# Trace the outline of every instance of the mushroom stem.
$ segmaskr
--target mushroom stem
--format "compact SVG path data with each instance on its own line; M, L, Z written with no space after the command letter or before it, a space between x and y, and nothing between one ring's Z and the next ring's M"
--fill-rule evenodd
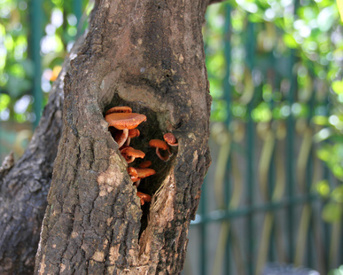
M129 129L128 131L128 129L124 129L123 128L122 133L116 141L118 143L118 147L120 148L124 145L128 138Z
M125 143L125 145L127 148L130 144L131 139L129 135Z
M141 179L139 179L132 184L137 187L138 187L141 181Z
M160 159L164 161L168 161L170 156L170 152L168 148L168 152L167 150L163 150L164 154L164 156L161 154L160 149L161 148L156 148L156 154ZM164 153L167 152L167 154Z

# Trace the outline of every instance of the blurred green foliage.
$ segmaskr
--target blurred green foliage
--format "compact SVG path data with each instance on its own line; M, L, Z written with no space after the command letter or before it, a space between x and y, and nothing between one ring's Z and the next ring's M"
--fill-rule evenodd
M314 130L315 135L313 136L317 157L325 163L340 184L343 179L343 84L341 64L343 57L343 33L336 2L332 0L299 1L283 0L254 1L238 0L220 5L213 5L208 9L206 26L204 30L208 73L211 92L213 99L211 120L225 122L228 126L235 121L247 121L249 114L246 108L249 104L253 106L251 117L255 123L273 123L277 121L286 122L290 115L297 121L305 121L307 126ZM330 223L341 219L343 190L342 184L332 187L326 179L318 183L316 189L328 202L323 212L323 218ZM254 30L253 34L248 31L249 24L253 24ZM295 91L294 99L289 97L292 87ZM292 86L292 78L295 78L295 90Z
M41 28L43 35L40 41L43 73L41 83L41 88L44 94L44 104L47 102L48 94L51 89L51 84L56 78L66 54L71 47L78 32L78 28L77 19L75 15L75 1L51 0L53 1L42 1L42 14L39 14L40 11L33 10L31 2L27 0L2 0L0 3L0 121L27 122L32 122L35 118L32 108L32 104L34 100L32 93L32 83L34 74L30 40L31 34L38 31L31 28L30 15L42 17L43 24ZM81 6L89 12L88 1L80 1ZM80 31L82 31L83 24Z

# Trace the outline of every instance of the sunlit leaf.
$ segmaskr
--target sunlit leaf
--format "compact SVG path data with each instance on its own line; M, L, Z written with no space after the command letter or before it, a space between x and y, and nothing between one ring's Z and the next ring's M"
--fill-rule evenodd
M284 34L283 39L287 47L291 48L295 48L299 45L298 44L294 38L291 34L286 34L288 33Z
M264 102L260 104L252 111L252 117L254 121L259 122L269 122L272 118L272 113L267 103Z
M337 0L337 4L340 15L341 20L343 23L343 0Z
M322 160L325 161L329 161L329 160L331 157L331 153L329 149L327 148L329 147L326 147L319 149L317 152L318 157Z
M318 182L315 187L316 191L323 197L328 197L328 196L330 193L330 189L329 182L327 180L323 180L319 182Z
M328 124L328 118L326 116L316 115L318 116L314 116L312 119L315 124L324 126Z
M11 100L10 96L6 94L0 94L0 112L1 112L7 108Z
M342 94L343 94L343 80L339 81L334 81L332 84L332 88L335 93L339 95Z

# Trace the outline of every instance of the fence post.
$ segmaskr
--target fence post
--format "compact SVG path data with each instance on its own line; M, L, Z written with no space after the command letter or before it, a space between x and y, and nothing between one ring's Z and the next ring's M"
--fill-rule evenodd
M32 126L36 127L38 125L41 115L43 101L43 97L41 89L41 77L42 73L41 66L40 43L42 36L42 19L43 15L42 6L42 0L32 0L30 7L30 23L31 27L30 40L30 56L33 63L33 70L34 72L32 84L32 94L34 99L33 106L33 110L35 115L35 119Z
M77 19L77 32L76 36L78 37L81 33L82 27L81 23L82 11L82 0L74 0L73 3L73 12L75 16Z

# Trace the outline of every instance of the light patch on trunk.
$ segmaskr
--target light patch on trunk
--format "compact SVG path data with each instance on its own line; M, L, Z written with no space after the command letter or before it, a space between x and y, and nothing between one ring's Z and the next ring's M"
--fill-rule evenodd
M110 263L111 265L115 265L115 263L117 260L120 254L119 255L119 250L120 244L117 244L117 245L110 247L109 256Z
M113 220L113 217L109 218L107 220L107 226L110 226Z
M96 251L92 257L93 260L99 262L103 262L105 258L105 256L104 252L100 251Z
M189 139L196 140L196 138L194 134L195 133L189 133L188 136Z
M116 274L114 273L115 269L115 266L110 266L107 268L108 274Z
M174 207L173 203L175 198L175 184L174 171L171 171L169 175L165 179L162 184L160 188L156 193L153 198L151 213L150 218L152 218L158 222L158 226L165 227L169 221L173 220L174 216Z
M66 269L66 265L65 264L61 264L60 267L60 272L62 272Z
M198 162L198 154L197 149L195 152L194 150L193 156L193 160L192 165L194 170L195 170Z
M97 181L98 182L100 191L99 192L99 196L105 196L112 192L115 188L116 187L122 182L124 173L123 173L118 165L121 161L120 157L112 150L110 152L111 155L109 161L109 166L107 170L99 174Z
M151 255L150 255L152 247L156 250L155 243L155 238L157 237L150 233L158 231L157 232L162 234L169 224L174 218L174 206L175 196L176 192L174 171L172 170L169 175L165 179L162 184L160 188L153 197L152 205L150 209L150 212L148 220L148 226L142 234L140 241L141 248L140 249L140 263L147 264L149 263Z
M109 242L107 239L105 239L103 245L103 249L107 249L106 248Z
M38 272L38 274L44 274L45 272L45 266L46 268L45 259L45 253L42 258Z

